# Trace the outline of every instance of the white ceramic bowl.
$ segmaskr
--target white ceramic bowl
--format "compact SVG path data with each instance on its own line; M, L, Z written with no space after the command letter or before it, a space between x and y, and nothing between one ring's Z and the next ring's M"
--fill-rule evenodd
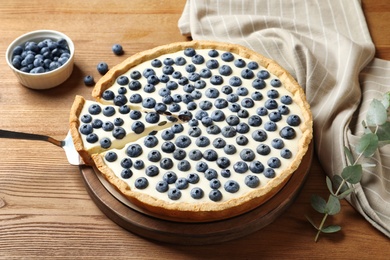
M74 64L74 53L75 49L72 40L66 35L60 32L51 30L39 30L27 33L19 37L12 42L7 49L6 54L6 60L9 66L12 70L21 84L29 88L36 89L47 89L52 88L59 85L69 78L73 70ZM40 73L29 73L21 71L15 68L12 64L13 51L16 46L21 45L28 41L33 41L37 43L46 39L49 39L57 41L60 39L66 39L70 52L70 56L67 62L58 68L51 71Z

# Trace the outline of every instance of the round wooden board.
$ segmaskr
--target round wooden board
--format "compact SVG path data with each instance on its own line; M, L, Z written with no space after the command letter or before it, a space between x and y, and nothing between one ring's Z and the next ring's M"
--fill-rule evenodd
M253 210L239 216L219 221L203 223L191 223L177 222L156 218L140 212L125 205L118 200L106 189L98 178L93 168L88 166L80 166L80 170L88 192L91 197L101 211L117 224L127 230L138 235L149 239L176 244L189 245L199 245L219 243L242 237L259 230L272 222L288 208L297 196L306 179L311 165L313 153L313 141L300 166L287 183L278 193L264 204Z

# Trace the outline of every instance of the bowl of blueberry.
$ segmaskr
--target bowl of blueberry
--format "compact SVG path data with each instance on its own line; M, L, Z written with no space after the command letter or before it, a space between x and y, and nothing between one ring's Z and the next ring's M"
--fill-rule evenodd
M55 87L59 85L69 78L73 70L74 62L74 45L71 39L66 35L60 32L51 30L37 30L23 35L14 40L8 47L6 53L6 59L9 66L13 71L20 83L25 86L34 89L47 89Z

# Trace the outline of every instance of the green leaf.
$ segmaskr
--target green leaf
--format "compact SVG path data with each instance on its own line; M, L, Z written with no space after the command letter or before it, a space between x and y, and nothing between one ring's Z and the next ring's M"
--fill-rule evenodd
M378 127L378 129L376 133L379 141L390 141L390 122L387 122L382 125Z
M354 159L352 153L349 149L348 147L344 146L344 152L347 157L348 160L351 165L354 163Z
M325 210L326 214L330 215L334 215L340 212L341 207L340 202L338 198L332 195L330 195L327 203L326 206Z
M359 164L355 164L357 165L349 166L345 167L342 172L341 175L342 178L349 183L354 184L360 182L362 175L362 166Z
M376 99L373 99L368 108L366 116L366 120L368 125L371 126L375 126L384 124L387 120L387 113L386 109L382 103Z
M338 190L343 181L343 178L342 177L338 175L334 175L332 178L333 186L334 187ZM342 193L349 189L347 184L345 182L339 191L341 193Z
M334 195L333 188L333 184L331 179L327 176L326 177L326 182L328 189L332 195L333 193Z
M340 194L336 196L339 200L343 199L348 196L348 195L354 191L354 190L353 186L352 188L348 189Z
M321 197L315 194L311 196L311 204L314 209L318 212L321 213L325 213L326 211L326 204L327 204L325 200Z
M384 94L382 99L381 101L383 105L385 108L386 110L390 105L390 92L388 92Z
M362 153L365 157L370 157L374 154L378 147L378 137L377 135L372 133L367 133L369 134L364 134L359 140L357 144L355 149L358 154Z
M337 225L331 225L326 227L322 229L321 228L321 232L326 233L333 233L337 232L341 230L341 227Z

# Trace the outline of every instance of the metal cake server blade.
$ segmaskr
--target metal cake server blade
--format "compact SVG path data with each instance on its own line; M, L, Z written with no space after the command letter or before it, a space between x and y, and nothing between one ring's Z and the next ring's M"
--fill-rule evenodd
M27 140L35 140L46 141L51 143L64 149L67 158L69 163L73 165L83 165L84 163L75 148L70 131L68 133L65 139L61 141L53 138L49 136L37 134L28 133L5 130L0 129L0 138L20 139Z

